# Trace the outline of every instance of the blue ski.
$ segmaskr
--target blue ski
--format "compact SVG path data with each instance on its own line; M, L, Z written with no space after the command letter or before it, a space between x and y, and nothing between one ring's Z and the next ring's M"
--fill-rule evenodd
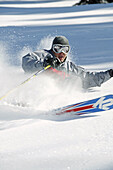
M108 110L113 109L113 95L108 95L94 99L78 103L74 104L59 108L55 110L56 114L56 115L60 115L68 113L72 113L71 112L75 115L79 115L91 113L99 112Z

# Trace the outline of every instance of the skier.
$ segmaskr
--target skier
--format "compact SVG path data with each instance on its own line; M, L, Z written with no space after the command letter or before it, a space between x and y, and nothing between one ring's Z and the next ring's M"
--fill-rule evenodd
M29 53L22 58L22 66L24 71L28 73L32 73L42 69L43 68L49 65L51 65L53 69L53 72L57 72L56 73L61 75L61 73L63 73L62 75L69 75L69 77L74 77L74 80L77 80L77 78L80 78L82 83L82 87L84 88L88 88L97 86L101 86L101 84L105 82L111 78L112 76L113 78L113 69L101 72L91 72L87 71L83 68L77 65L70 61L67 61L67 55L70 49L69 43L67 38L63 36L56 36L53 41L52 44L52 46L50 50L45 50L47 49L40 50L30 53Z

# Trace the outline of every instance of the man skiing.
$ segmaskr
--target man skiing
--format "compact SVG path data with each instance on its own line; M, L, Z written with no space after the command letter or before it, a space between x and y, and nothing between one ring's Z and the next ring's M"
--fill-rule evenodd
M101 86L101 84L105 82L111 78L112 76L113 78L113 69L108 70L103 72L93 72L85 71L85 69L77 65L70 61L67 61L67 55L70 49L69 43L66 37L62 36L58 36L54 38L51 49L49 50L44 49L33 52L26 55L22 58L22 66L25 72L32 73L42 69L43 68L49 65L51 65L53 69L53 72L56 72L57 74L64 73L69 75L69 77L73 77L75 81L78 78L80 78L82 83L82 87L84 88L88 88L97 86Z

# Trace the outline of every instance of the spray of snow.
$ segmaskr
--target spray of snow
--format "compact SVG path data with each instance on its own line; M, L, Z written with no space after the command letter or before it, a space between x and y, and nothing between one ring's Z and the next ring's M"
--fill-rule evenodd
M8 65L9 63L5 61L1 60L0 63L2 63L2 66L6 67L5 75L2 70L0 74L4 74L5 76L2 81L1 87L5 82L6 86L3 86L1 96L11 90L12 92L5 97L4 102L5 103L12 105L28 107L31 107L38 110L51 110L51 109L60 107L70 103L74 100L75 103L74 95L73 95L75 91L79 94L81 93L80 82L81 81L77 81L77 83L72 83L68 82L64 84L62 80L56 82L56 80L49 76L43 75L44 76L39 75L30 81L21 86L17 87L21 83L29 77L32 75L26 75L24 74L22 69L19 69L13 66ZM53 37L49 35L49 36L42 38L38 45L37 44L38 49L44 49L42 48L50 49L50 48L52 44ZM19 53L19 57L21 53L21 56L26 54L32 51L32 49L24 46L23 50ZM6 53L6 49L0 49L2 50L1 52L2 56ZM71 93L71 98L69 97L70 95ZM15 90L13 91L14 88ZM35 97L35 102L34 100Z
M113 94L113 79L111 79L105 83L100 88L96 87L85 93L75 86L72 88L70 84L66 84L65 88L59 84L56 87L56 83L52 78L40 75L28 82L11 93L0 102L0 170L31 170L36 169L40 170L44 169L49 170L56 170L60 169L64 170L85 169L89 170L96 169L102 170L106 169L113 170L113 114L112 110L102 113L98 113L75 117L70 121L70 117L64 117L64 121L60 121L62 119L59 115L59 121L50 121L51 119L51 113L49 110L48 115L43 116L46 109L50 110L58 106L62 106L66 104L70 104L94 98L108 94ZM15 63L18 59L21 63L20 57L33 50L35 46L42 48L50 48L52 37L47 35L56 33L57 29L57 35L64 34L68 37L72 46L77 48L73 50L75 55L75 50L77 50L76 54L79 60L79 64L92 71L98 71L113 68L113 50L112 46L113 24L113 4L100 4L75 7L64 7L56 8L58 0L54 1L55 8L46 8L46 5L50 5L49 0L43 0L43 5L40 1L36 1L38 5L42 4L44 8L31 8L31 2L29 1L26 9L25 10L26 3L21 2L2 1L3 6L0 10L2 14L0 18L1 27L0 38L0 90L0 96L4 95L9 90L14 88L19 84L29 77L29 75L25 75L21 67L18 68ZM36 45L38 38L36 37L44 37L37 46ZM12 8L13 2L16 7L18 3L20 4L19 8ZM66 1L62 1L62 6L65 5ZM52 120L58 120L56 115ZM73 0L67 0L68 4ZM70 53L73 60L75 59Z

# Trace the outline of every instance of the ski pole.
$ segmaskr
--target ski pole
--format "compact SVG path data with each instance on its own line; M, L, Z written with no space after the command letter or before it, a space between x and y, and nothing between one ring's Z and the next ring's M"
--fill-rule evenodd
M30 80L38 75L51 67L51 65L47 65L49 66L44 67L42 70L38 71L30 77L24 81L22 83L18 85L14 88L6 93L6 94L1 97L0 96L0 100L1 100L6 97L15 90L19 87L26 83L26 82L30 81Z

